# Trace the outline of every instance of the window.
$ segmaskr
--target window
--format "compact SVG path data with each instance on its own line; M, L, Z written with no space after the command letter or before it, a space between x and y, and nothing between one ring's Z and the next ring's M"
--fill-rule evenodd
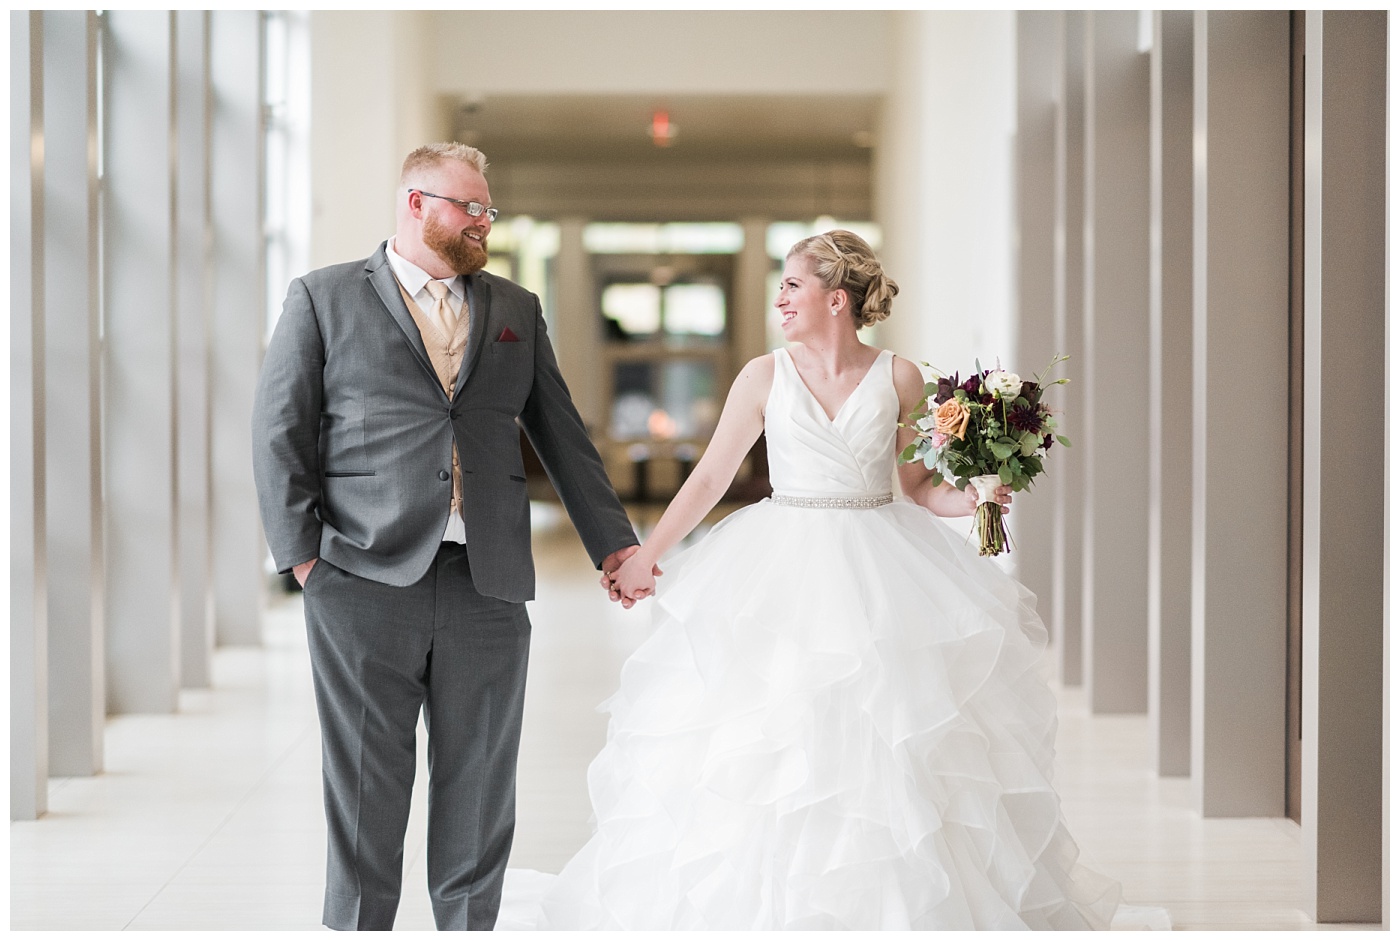
M584 228L584 246L590 254L733 254L742 249L744 242L742 226L735 223L632 223L594 222Z
M488 243L489 256L486 271L513 281L540 297L544 317L549 330L555 327L556 305L553 271L554 261L559 252L560 230L556 223L539 221L527 216L502 217L493 225Z
M716 283L694 282L660 286L649 283L613 283L603 287L601 303L607 339L612 342L664 338L683 340L696 337L711 340L724 336L726 324L726 304L723 288Z
M309 15L306 11L274 11L263 14L264 46L265 195L266 327L269 337L280 314L288 283L308 269L311 212L309 138L310 116L310 48Z

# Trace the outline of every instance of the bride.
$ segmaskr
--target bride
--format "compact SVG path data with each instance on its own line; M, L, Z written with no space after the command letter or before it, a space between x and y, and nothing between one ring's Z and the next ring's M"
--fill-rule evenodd
M606 744L588 770L596 833L555 879L513 871L501 926L565 929L982 929L1107 927L1119 903L1118 885L1080 866L1051 784L1056 704L1040 672L1046 635L1028 592L933 516L969 516L976 498L945 483L935 488L922 464L897 467L902 500L890 494L898 454L913 434L897 425L923 397L924 379L913 363L859 342L857 330L888 317L897 290L864 240L839 229L801 241L789 252L776 305L789 347L750 361L734 383L708 450L640 550L603 582L625 604L655 593L655 630L623 667L620 690L604 705L611 716ZM712 510L761 432L766 432L774 495L725 519L700 543L672 559L659 593L653 566Z

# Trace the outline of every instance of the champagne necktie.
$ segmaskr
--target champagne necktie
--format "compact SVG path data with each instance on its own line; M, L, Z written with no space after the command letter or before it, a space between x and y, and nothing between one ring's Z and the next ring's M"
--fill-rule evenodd
M445 283L435 280L429 280L426 285L427 290L433 297L435 301L431 314L442 329L446 339L450 343L455 336L457 324L457 318L447 300L449 289Z

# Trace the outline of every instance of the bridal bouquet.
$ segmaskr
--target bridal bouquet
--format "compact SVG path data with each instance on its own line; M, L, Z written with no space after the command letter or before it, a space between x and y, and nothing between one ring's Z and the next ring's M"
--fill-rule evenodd
M922 461L932 472L935 487L950 478L961 491L971 484L979 496L976 520L980 541L980 556L995 556L1010 549L1000 506L993 497L996 486L1007 485L1018 492L1026 489L1043 470L1043 458L1055 441L1070 447L1069 439L1056 433L1055 414L1040 400L1047 385L1042 377L1069 357L1057 354L1045 371L1029 381L1002 369L982 370L978 362L972 375L961 381L955 372L950 378L933 370L937 381L926 384L924 401L907 419L918 438L899 455L903 463ZM1070 380L1062 378L1048 385L1064 384Z

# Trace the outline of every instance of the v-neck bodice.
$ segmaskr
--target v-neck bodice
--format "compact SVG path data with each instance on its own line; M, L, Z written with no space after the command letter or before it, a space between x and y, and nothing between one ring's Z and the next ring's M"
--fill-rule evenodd
M900 410L892 372L893 354L882 350L863 379L831 419L799 375L787 349L776 350L773 384L765 411L765 425L771 482L775 492L799 496L859 496L889 493L895 462L894 445Z

